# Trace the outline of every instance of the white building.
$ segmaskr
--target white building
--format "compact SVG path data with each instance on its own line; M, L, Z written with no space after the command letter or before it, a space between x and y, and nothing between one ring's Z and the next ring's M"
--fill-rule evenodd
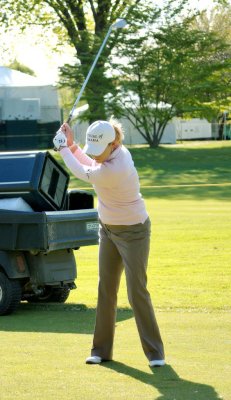
M58 96L56 87L52 85L46 84L37 78L6 67L0 67L0 120L36 120L41 123L46 122L60 121L60 110L58 102Z
M208 140L213 138L212 129L212 124L210 123L205 119L194 118L192 119L184 119L176 118L174 119L174 123L176 130L176 136L177 140L193 140L208 139Z
M147 143L138 130L134 128L130 121L125 118L119 119L122 124L125 134L124 143L128 145L139 144L143 144ZM88 122L82 122L77 119L74 125L73 124L73 129L77 142L84 145L85 139L85 134L87 129L89 125ZM163 144L172 144L176 143L176 129L174 123L170 122L167 126L162 137L161 142ZM76 118L77 117L88 108L88 104L83 106L76 109L74 114Z
M51 146L51 133L53 137L56 130L60 126L61 116L58 100L58 95L56 87L43 82L37 78L6 67L0 67L0 146L2 150L25 149L31 146L36 147L47 147ZM50 128L53 132L48 132Z

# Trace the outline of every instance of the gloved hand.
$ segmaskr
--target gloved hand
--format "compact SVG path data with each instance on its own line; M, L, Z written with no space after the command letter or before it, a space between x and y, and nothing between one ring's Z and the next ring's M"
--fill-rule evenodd
M54 146L55 146L55 150L60 150L60 148L65 147L67 147L67 138L64 132L60 129L59 129L56 134L56 135L53 140Z

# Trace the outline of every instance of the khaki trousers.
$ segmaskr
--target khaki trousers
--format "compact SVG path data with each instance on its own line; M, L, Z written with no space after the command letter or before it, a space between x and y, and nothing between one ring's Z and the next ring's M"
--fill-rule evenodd
M103 359L108 360L112 360L113 350L113 344L115 329L117 302L117 296L122 272L125 270L128 299L134 313L135 319L144 353L149 360L164 359L164 352L163 345L147 286L147 273L146 275L150 243L150 229L151 225L149 217L144 224L140 223L135 225L128 226L106 225L100 222L99 264L99 274L98 301L96 315L96 321L93 341L92 356L99 356Z

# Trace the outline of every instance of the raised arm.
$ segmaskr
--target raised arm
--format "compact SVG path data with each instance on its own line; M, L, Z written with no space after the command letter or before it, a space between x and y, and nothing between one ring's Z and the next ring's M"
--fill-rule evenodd
M81 164L77 158L73 155L71 151L68 147L65 147L60 150L60 153L66 165L71 172L78 178L86 182L88 182L94 185L95 184L104 184L104 186L107 180L108 176L108 172L104 166L102 164L93 166L88 166ZM110 182L110 179L107 181Z

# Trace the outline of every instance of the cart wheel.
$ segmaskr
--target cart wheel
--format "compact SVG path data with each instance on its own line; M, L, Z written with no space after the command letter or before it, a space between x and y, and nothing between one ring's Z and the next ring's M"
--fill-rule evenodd
M67 299L68 298L70 293L70 289L69 287L57 288L47 287L43 295L39 296L32 296L27 299L28 302L31 303L48 303L53 302L64 303Z
M21 300L22 292L21 286L19 281L17 280L12 280L8 279L6 275L4 273L0 272L0 315L5 315L10 314L15 311L15 310L18 306Z
M58 288L54 289L52 293L49 301L52 302L64 303L67 299L69 296L70 292L70 288L69 287L66 287L62 288Z

